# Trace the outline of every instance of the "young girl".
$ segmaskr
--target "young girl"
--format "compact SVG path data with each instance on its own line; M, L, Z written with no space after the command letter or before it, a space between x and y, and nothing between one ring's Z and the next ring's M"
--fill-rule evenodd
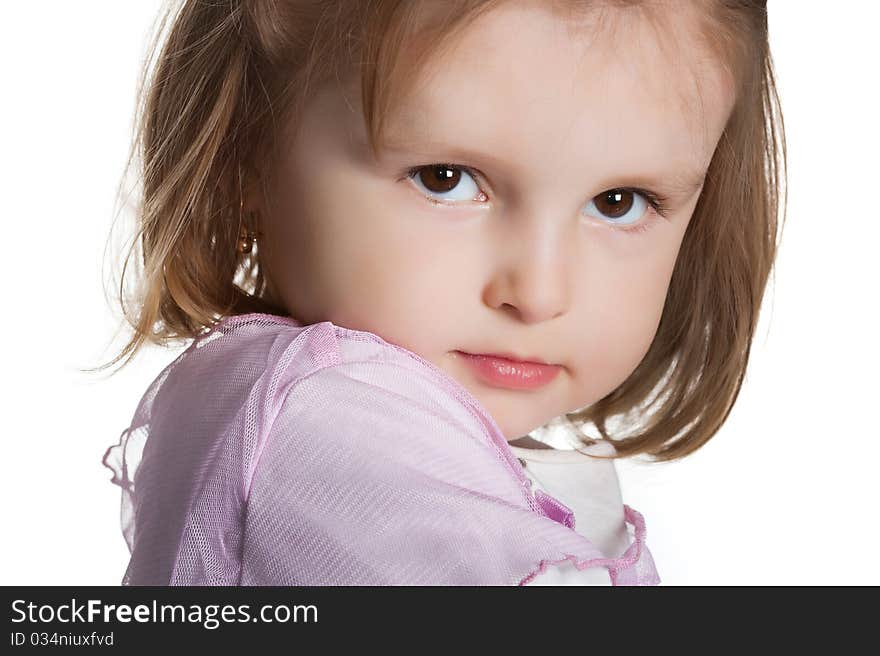
M699 2L464 0L230 0L220 3L187 1L169 11L158 34L166 38L150 75L147 61L138 143L144 178L137 239L143 254L134 306L119 298L135 336L111 364L151 343L191 337L193 342L150 386L121 438L103 457L123 491L122 523L131 558L123 584L309 585L466 584L658 584L642 516L622 501L613 459L646 453L664 462L691 454L718 432L738 395L777 243L777 209L785 142L768 47L765 1L709 0ZM581 429L589 422L600 435L592 440Z

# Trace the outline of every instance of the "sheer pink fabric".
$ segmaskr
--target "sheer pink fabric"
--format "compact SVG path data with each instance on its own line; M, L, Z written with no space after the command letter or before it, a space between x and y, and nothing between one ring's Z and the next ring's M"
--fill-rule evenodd
M614 585L659 584L640 514L625 505L625 517L635 536L621 558L606 558L594 544L574 530L571 510L540 489L535 493L496 423L465 388L426 360L371 333L351 330L326 322L304 326L286 317L251 313L224 319L167 366L147 389L130 425L102 457L122 491L121 524L131 555L122 585L524 585L550 564L570 560L579 568L606 567Z

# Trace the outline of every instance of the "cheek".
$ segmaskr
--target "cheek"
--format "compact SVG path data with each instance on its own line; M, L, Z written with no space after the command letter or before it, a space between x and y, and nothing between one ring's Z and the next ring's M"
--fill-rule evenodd
M652 343L661 317L677 252L677 242L672 238L668 243L652 242L653 247L640 249L637 257L610 257L606 260L596 256L585 274L590 281L583 291L587 299L583 305L584 344L589 345L581 361L581 370L585 377L584 384L590 388L596 399L610 392L628 377L641 361Z
M313 321L328 320L338 325L374 333L384 339L418 352L418 345L430 345L449 333L447 327L463 320L460 313L463 280L474 280L473 273L463 270L459 234L446 216L443 222L437 214L419 210L412 197L339 159L328 159L319 167L306 168L301 180L289 172L287 187L279 192L286 226L279 230L279 247L272 262L274 270L284 268L281 284L287 288L285 298L294 299L300 313Z
M349 261L351 278L346 286L354 292L348 295L345 304L360 316L370 320L371 325L404 326L411 324L421 325L432 315L442 314L448 290L437 275L439 263L434 259L430 268L409 249L393 247L386 242L382 249L371 253L361 252L356 255L357 259Z
M614 296L614 301L596 314L596 324L590 332L590 343L592 347L588 354L587 371L593 375L601 396L617 387L638 365L647 351L653 339L662 309L662 297L646 298L642 295L635 296L622 292Z
M457 250L448 244L439 242L429 230L408 229L406 221L388 219L394 208L386 207L373 210L362 208L356 218L373 229L346 230L334 238L332 250L325 250L324 279L331 281L328 297L333 299L329 315L335 323L375 333L386 340L417 352L431 352L443 346L438 341L448 334L448 326L457 320L464 291L462 285L469 275L459 266Z

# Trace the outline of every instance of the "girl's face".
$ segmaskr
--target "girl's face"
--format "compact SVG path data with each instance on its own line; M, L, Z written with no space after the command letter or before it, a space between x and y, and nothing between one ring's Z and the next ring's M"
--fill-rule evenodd
M273 299L306 325L326 320L351 329L368 331L420 355L453 377L482 403L511 441L557 417L595 403L626 379L646 354L657 329L677 253L702 188L702 180L733 105L732 85L697 47L694 17L683 14L685 4L674 6L676 52L662 52L648 22L631 16L618 22L613 36L578 31L542 8L509 2L472 23L451 53L436 60L387 126L389 146L377 162L369 154L356 79L324 88L309 104L298 134L287 140L271 208L260 208L265 237L259 244ZM478 376L458 352L533 355L562 367L551 383L529 390L497 387ZM662 218L651 206L651 194L666 198L667 216Z

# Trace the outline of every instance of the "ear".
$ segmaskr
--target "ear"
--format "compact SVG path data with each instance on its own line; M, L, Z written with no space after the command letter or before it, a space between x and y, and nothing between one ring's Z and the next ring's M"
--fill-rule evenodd
M239 200L242 212L245 215L252 213L261 214L264 208L263 203L258 176L245 165L241 165L238 170L240 178L236 180L238 187L236 190Z

